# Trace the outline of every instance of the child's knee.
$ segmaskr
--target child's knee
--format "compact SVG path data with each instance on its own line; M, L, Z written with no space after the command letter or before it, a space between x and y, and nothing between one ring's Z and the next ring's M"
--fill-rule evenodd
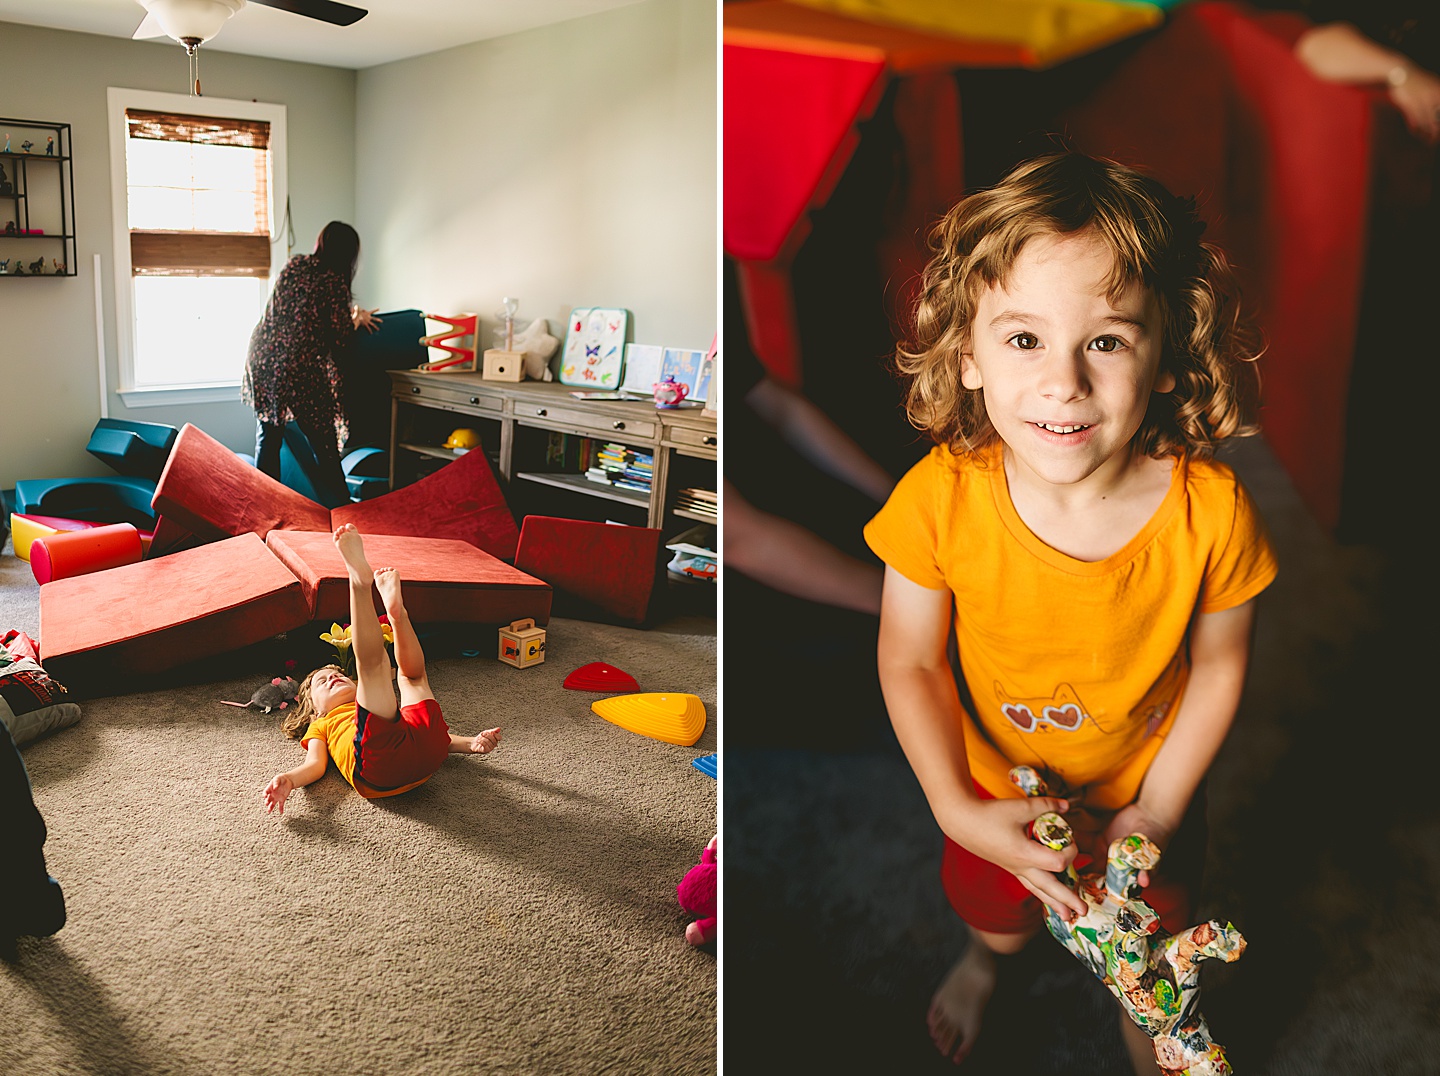
M423 673L417 677L406 676L402 673L397 672L396 682L404 705L408 705L434 697L427 676Z

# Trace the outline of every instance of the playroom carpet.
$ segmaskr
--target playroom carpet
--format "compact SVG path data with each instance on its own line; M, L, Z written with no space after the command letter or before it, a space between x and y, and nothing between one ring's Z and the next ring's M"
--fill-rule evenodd
M1280 576L1261 599L1254 658L1241 712L1209 778L1209 865L1198 918L1230 918L1250 944L1237 964L1204 966L1202 1010L1239 1076L1314 1076L1339 1073L1428 1076L1440 1070L1440 919L1440 832L1434 774L1433 686L1436 645L1434 542L1413 506L1384 522L1392 540L1368 545L1337 545L1309 516L1265 444L1252 438L1229 454L1267 518L1281 560ZM958 1070L938 1056L927 1035L925 1014L932 992L966 942L939 884L940 834L892 733L874 685L874 626L818 641L785 665L786 696L750 692L726 722L724 774L725 913L723 1054L727 1071L749 1074L874 1073L1057 1076L1124 1076L1129 1070L1109 994L1045 933L1040 934L1003 977L972 1057ZM727 661L727 698L737 695L745 666ZM726 620L745 623L749 612L725 591ZM1396 488L1382 501L1400 506L1414 497Z
M463 732L501 725L503 744L488 758L452 756L426 786L394 799L366 803L335 772L292 796L284 817L265 815L259 793L272 774L299 761L301 749L279 731L277 717L220 705L219 699L243 700L275 672L250 651L232 662L135 693L84 700L82 722L23 748L23 754L48 831L47 866L64 888L69 922L50 939L20 939L17 958L0 964L0 1072L21 1076L211 1076L217 1074L324 1076L448 1076L452 1074L711 1073L717 1066L717 963L715 953L687 946L675 888L717 828L717 782L690 764L716 748L716 639L710 634L634 629L554 618L543 664L518 671L488 655L431 658L431 680L452 726ZM600 659L635 675L643 690L692 692L706 704L708 726L694 747L680 747L628 732L589 711L595 696L560 686L569 670ZM37 589L28 567L7 548L0 558L0 625L38 635Z

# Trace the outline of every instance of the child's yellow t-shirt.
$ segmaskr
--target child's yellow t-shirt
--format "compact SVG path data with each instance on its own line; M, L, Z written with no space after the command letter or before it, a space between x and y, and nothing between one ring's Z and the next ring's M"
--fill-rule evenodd
M362 779L357 782L355 772L355 740L357 729L357 702L339 704L322 716L314 719L308 726L300 741L304 747L310 739L318 737L325 740L331 758L342 775L364 798L374 799L397 795L419 786L428 780L428 776L393 789L376 789Z
M1277 572L1275 557L1261 518L1246 490L1228 465L1215 461L1176 459L1169 490L1154 516L1123 548L1100 562L1078 561L1045 544L1028 529L1012 505L998 443L976 461L937 446L905 475L863 533L869 545L885 563L921 587L951 590L966 710L962 720L972 777L996 798L1021 795L1007 778L1011 765L1029 764L1058 779L1062 786L1050 790L1094 809L1115 810L1135 800L1141 780L1173 723L1189 672L1187 633L1194 616L1239 606L1265 590Z

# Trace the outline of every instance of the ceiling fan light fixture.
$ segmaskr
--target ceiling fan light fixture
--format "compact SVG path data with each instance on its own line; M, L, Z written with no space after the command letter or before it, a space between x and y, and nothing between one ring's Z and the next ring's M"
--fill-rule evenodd
M140 0L150 17L154 19L169 37L189 45L188 39L193 39L197 45L214 37L228 19L244 7L246 0Z

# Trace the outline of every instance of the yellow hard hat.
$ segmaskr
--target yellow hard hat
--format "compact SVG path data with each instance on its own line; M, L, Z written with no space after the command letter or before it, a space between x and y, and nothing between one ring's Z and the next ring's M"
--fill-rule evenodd
M451 449L470 449L480 444L480 437L476 430L469 428L459 428L452 431L448 439L444 442L443 447Z

